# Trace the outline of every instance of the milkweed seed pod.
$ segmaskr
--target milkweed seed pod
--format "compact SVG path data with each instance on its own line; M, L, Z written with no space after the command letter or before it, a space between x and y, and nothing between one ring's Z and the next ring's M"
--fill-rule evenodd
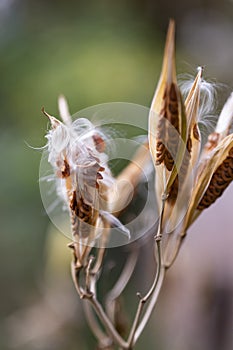
M185 150L186 140L186 122L185 111L180 92L177 84L175 62L175 45L174 41L175 29L175 25L172 19L169 25L165 48L162 70L159 82L151 106L149 118L149 146L153 161L156 168L156 190L159 203L163 195L168 196L172 194L171 189L173 183L179 171Z
M182 188L184 185L190 161L191 138L187 139L188 131L188 126L186 116L186 110L177 82L175 62L175 25L173 20L170 20L165 47L164 56L161 74L151 106L149 117L149 142L150 150L156 171L155 187L158 205L162 214L163 211L162 222L163 230L172 231L180 219L183 202L180 196ZM196 94L197 89L193 89L192 94Z
M187 131L186 146L181 165L178 173L171 187L170 194L167 201L169 220L167 227L168 232L173 231L182 219L185 213L186 208L191 196L191 188L192 188L195 171L196 166L200 151L201 143L201 138L198 124L200 101L200 96L202 84L202 77L203 69L199 66L196 77L190 86L188 94L185 100L185 109L187 121Z
M197 209L201 211L202 210L209 207L213 203L221 196L224 191L229 185L233 179L233 147L229 146L227 147L228 153L226 151L218 163L219 164L212 176L209 184L203 196L198 205ZM217 125L214 132L209 135L207 143L206 143L202 158L203 163L206 163L206 158L208 158L218 145L223 145L224 148L227 138L227 134L231 139L230 131L232 123L233 115L233 93L226 102L219 117Z
M48 162L51 164L56 175L56 185L57 193L62 200L67 211L69 211L72 229L73 240L80 243L78 255L82 258L82 253L87 245L93 246L97 237L103 233L106 221L108 226L116 226L129 236L128 229L123 226L109 211L108 201L111 187L114 185L115 181L108 166L108 157L105 152L105 135L88 120L84 118L80 118L73 121L71 119L65 99L62 96L59 100L59 107L61 116L64 121L60 121L54 117L43 111L49 119L51 124L51 128L46 135L47 140Z
M187 97L185 101L185 109L187 121L187 127L186 146L179 172L176 177L171 187L170 195L168 198L168 202L175 203L179 190L181 195L186 189L185 185L187 180L193 175L192 173L196 165L197 160L199 156L201 141L200 132L198 126L198 110L200 103L200 94L202 79L202 69L200 66L198 69L198 73L191 87Z
M196 171L197 163L199 157L201 145L201 137L198 125L200 110L203 108L200 102L201 100L201 92L203 95L203 86L208 84L202 79L203 70L200 66L194 81L189 81L186 85L186 89L188 86L187 95L184 105L185 106L186 124L187 128L186 145L181 164L178 172L172 185L166 202L164 220L166 223L166 232L173 232L178 226L184 218L188 204L191 199L191 195ZM204 100L208 102L208 98Z
M204 195L199 203L197 207L197 210L202 210L207 208L212 204L220 197L231 182L233 179L233 146L229 151L226 157L223 161L218 167L212 176L211 180L207 189Z
M166 42L162 70L159 82L152 103L149 118L149 147L156 170L156 189L158 204L162 206L163 198L166 198L163 215L163 225L169 226L169 230L173 231L182 220L182 235L186 234L187 229L203 210L211 205L224 191L232 180L232 137L230 133L233 115L233 93L224 106L220 115L214 132L209 135L207 142L201 153L201 136L198 124L200 120L200 115L208 110L215 102L216 97L214 89L211 85L203 80L203 68L199 67L197 75L189 90L183 106L181 95L177 86L175 64L174 22L170 21Z
M233 93L231 95L225 104L220 115L214 132L210 135L201 155L197 168L197 172L192 193L191 199L183 226L183 234L184 236L187 229L203 210L207 208L217 200L229 185L233 179L233 135L230 131L233 117Z

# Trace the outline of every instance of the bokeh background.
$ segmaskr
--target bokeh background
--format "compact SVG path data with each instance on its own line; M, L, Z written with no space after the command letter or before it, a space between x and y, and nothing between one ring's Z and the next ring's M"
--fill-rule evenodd
M0 264L0 348L4 350L16 349L21 350L52 350L95 349L95 342L87 328L69 274L70 253L66 247L67 241L50 223L41 202L39 188L39 165L41 152L31 148L44 146L47 122L40 112L43 104L51 114L57 114L57 97L61 92L68 97L72 113L95 104L114 101L130 102L149 106L159 76L165 35L169 17L175 18L177 25L177 68L179 73L188 72L194 74L198 65L205 65L205 76L223 84L219 98L219 109L233 87L233 1L229 0L179 0L172 2L168 0L102 0L72 1L0 0L0 152L1 156L0 185L0 219L1 225ZM207 211L191 229L186 245L168 276L157 310L136 349L211 350L229 350L233 348L233 253L232 204L233 187L231 186L220 200ZM149 276L151 271L149 260L142 257L138 273L126 298L134 306L134 292L143 281L140 276Z

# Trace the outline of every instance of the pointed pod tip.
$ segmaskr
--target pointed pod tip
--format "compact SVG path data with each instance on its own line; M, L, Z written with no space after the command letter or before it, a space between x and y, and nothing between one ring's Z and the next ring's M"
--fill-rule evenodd
M168 26L169 30L170 30L174 32L175 28L175 20L172 18L170 18L169 21L169 28Z
M52 127L55 128L59 125L61 124L59 120L52 116L48 114L45 110L44 105L41 109L42 113L48 118L50 122Z
M168 82L166 83L171 83L172 81L176 81L175 60L175 21L172 19L170 19L167 32L165 48L164 53L163 66L161 76Z
M173 40L174 42L175 32L175 21L174 19L170 19L169 21L167 33L167 41L169 40Z
M197 69L198 74L200 77L201 79L203 77L204 67L205 66L198 66Z

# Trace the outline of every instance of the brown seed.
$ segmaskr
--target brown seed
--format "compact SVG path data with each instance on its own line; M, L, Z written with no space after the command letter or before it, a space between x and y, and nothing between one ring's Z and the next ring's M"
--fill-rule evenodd
M200 135L197 124L194 124L193 129L193 137L197 140L199 141L200 139Z
M157 150L156 155L157 159L156 160L156 165L160 165L163 162L165 153L166 153L166 149L164 145L162 143L159 150Z
M217 169L213 175L211 179L210 183L208 187L197 208L198 210L202 210L206 208L207 208L218 199L229 185L233 179L233 160L232 147L229 152L227 157Z
M173 82L171 85L166 87L164 93L162 106L159 118L157 134L156 155L156 165L159 165L163 163L168 170L171 171L174 165L174 161L173 156L175 157L178 149L179 139L179 128L178 105L178 101L176 85Z
M178 105L175 103L169 103L169 111L173 114L177 114L178 110Z
M97 180L102 180L103 178L103 177L98 171L97 173Z
M192 147L192 141L189 135L187 142L187 150L190 154L191 153Z
M169 202L172 204L174 204L177 198L178 193L179 189L181 189L187 175L187 172L190 160L190 152L187 150L186 149L182 163L181 167L180 168L179 173L176 177L172 185L168 199L168 203ZM187 147L188 149L188 140L187 142Z
M106 145L102 137L98 134L94 134L92 137L95 145L96 150L101 153L105 151Z
M174 83L172 83L170 89L169 96L171 100L172 101L178 102L177 101L177 95L176 88Z
M74 191L73 190L72 196L70 202L70 207L72 211L75 211L77 206L76 192Z
M171 171L174 165L174 161L171 155L168 151L165 152L164 163L165 165L168 170Z
M70 176L70 167L66 159L64 159L64 161L63 165L61 169L62 178L65 178Z

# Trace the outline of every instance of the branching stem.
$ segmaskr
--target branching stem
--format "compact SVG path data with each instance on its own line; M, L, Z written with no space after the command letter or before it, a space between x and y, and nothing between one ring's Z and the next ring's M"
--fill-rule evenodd
M160 277L162 265L161 247L162 231L162 227L164 211L165 203L167 198L167 194L163 194L162 197L162 202L161 211L160 215L158 228L157 233L155 236L155 254L155 259L157 255L157 264L155 277L151 287L147 294L143 297L141 297L140 293L136 294L138 295L140 299L134 320L128 339L129 347L130 350L135 343L136 343L137 339L135 336L138 327L143 329L145 326L148 320L153 309L152 307L152 309L145 322L144 317L141 324L139 324L141 313L142 315L143 308L145 304L151 297L154 293L157 295L155 302L156 302L159 293L157 294L157 287L159 280L160 282Z
M152 313L158 299L158 297L160 293L161 287L162 287L165 274L165 270L164 267L161 267L160 275L158 281L157 286L154 292L146 310L144 314L140 324L137 329L135 333L133 344L133 345L136 343L145 327Z
M76 272L75 265L73 264L72 263L71 268L73 281L76 289L79 294L81 299L85 299L89 302L90 302L96 313L102 322L107 332L118 345L124 349L128 349L128 344L119 334L106 314L101 305L92 291L89 293L85 292L79 285L78 279L79 275Z
M85 288L82 288L79 284L79 279L81 268L77 268L73 262L71 268L73 281L77 291L81 299L86 299L92 306L107 332L109 337L105 335L98 325L94 317L87 308L88 313L89 323L94 333L99 341L101 336L104 341L113 340L122 350L131 350L135 344L148 321L158 298L163 282L165 269L162 265L161 243L162 235L162 229L165 202L168 196L164 195L162 197L162 205L157 234L155 236L155 258L157 261L155 278L154 279L151 287L144 297L137 293L140 299L134 320L127 341L124 340L117 331L113 324L96 297L96 291L95 284L96 286L97 273L99 272L104 254L104 249L101 249L97 258L99 260L92 270L91 267L93 261L93 257L89 258L88 263L85 269ZM110 294L110 300L113 297L117 297L122 291L127 283L132 273L133 268L126 265L120 278ZM140 319L144 306L149 299L151 299L149 303L140 324ZM136 259L133 265L136 265Z
M136 341L135 337L135 333L138 327L141 315L145 304L152 295L157 286L159 279L161 271L161 251L160 240L156 240L156 245L158 257L157 260L157 265L156 274L152 285L150 289L147 294L143 297L138 292L137 296L138 295L140 299L136 313L134 320L128 339L129 349L131 349L133 345L134 345Z

